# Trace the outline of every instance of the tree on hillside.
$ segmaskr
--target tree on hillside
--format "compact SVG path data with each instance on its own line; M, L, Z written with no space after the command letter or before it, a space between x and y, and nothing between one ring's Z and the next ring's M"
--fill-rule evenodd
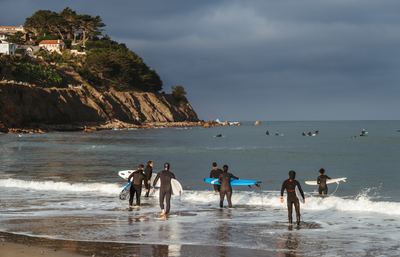
M178 86L174 86L170 87L172 88L172 93L174 97L177 100L175 101L182 102L184 99L185 101L185 95L187 94L183 86L179 85Z
M79 15L78 17L78 21L79 19L81 25L80 28L82 30L83 34L83 45L85 45L87 40L91 37L101 35L102 27L106 26L102 21L102 19L98 16L94 17L84 14L86 15Z
M16 44L21 45L24 43L24 40L21 38L25 35L21 32L19 31L14 34L14 35L7 39L8 42Z
M68 7L67 7L62 11L60 13L60 17L66 22L62 24L63 31L64 30L67 34L67 39L71 39L72 34L75 42L76 40L76 32L79 30L80 26L78 18L78 16L75 11L73 11Z

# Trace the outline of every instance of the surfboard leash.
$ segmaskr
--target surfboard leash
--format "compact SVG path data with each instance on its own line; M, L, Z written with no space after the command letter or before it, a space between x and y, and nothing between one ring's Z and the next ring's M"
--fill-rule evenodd
M259 184L258 186L260 189L261 198L262 202L262 210L264 210L263 199L263 194L261 189L261 185Z
M181 196L182 192L180 189L179 194L179 204L178 213L178 217L180 214L181 200Z
M335 182L337 183L337 187L333 193L329 195L331 196L336 192L338 188L340 183L338 182L340 181Z

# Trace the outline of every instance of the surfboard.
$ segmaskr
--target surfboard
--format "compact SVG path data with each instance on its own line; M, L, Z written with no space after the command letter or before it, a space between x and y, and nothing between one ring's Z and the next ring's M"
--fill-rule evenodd
M301 203L305 203L303 202L304 200L298 187L297 185L295 188L295 192L297 197Z
M119 171L118 174L120 177L126 180L127 180L130 175L137 170L121 170L123 171ZM157 174L154 174L153 172L151 179L151 185L152 185L155 178ZM144 185L145 181L144 183L144 180L142 184Z
M177 180L172 178L171 180L172 194L172 195L177 196L179 196L183 194L183 190L181 185ZM161 179L158 179L157 183L156 183L155 187L161 187Z
M261 183L261 181L255 180L251 180L231 179L231 186L241 186L256 185L257 183ZM208 183L216 185L220 185L220 183L218 183L218 179L214 178L206 178L203 180L207 183Z
M334 182L339 183L339 181L347 182L346 181L347 177L344 177L340 178L332 179L328 180L327 178L326 182L327 184L336 183ZM305 181L305 184L310 185L318 185L317 181Z
M121 192L119 198L120 196L120 200L129 200L130 196L130 191L131 183L133 182L131 182L126 186L125 186Z

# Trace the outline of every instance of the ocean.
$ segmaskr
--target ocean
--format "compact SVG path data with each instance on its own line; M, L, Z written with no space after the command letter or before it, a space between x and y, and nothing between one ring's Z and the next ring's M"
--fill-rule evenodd
M99 131L89 134L82 133L12 134L0 134L0 231L37 237L82 241L169 245L173 256L179 256L179 248L185 245L237 247L247 249L267 250L279 256L400 256L400 202L398 184L400 180L400 132L400 121L359 121L283 122L263 121L258 127L252 122L245 122L240 126L219 127L163 128L147 130L115 130ZM121 170L134 169L150 160L154 162L153 173L162 170L165 162L170 163L172 171L184 189L183 196L172 196L170 216L162 217L157 193L141 200L142 206L128 210L126 201L119 201L119 193L127 183L116 174ZM205 183L204 178L209 177L213 162L229 166L229 172L243 179L261 180L261 187L237 186L233 188L233 208L228 208L225 200L223 209L219 208L219 196L214 193L212 185ZM280 203L280 189L290 170L296 171L296 177L305 192L305 204L301 204L301 226L289 224L286 203ZM332 178L348 177L345 182L329 184L328 197L319 197L317 186L306 185L304 181L317 179L320 167ZM318 129L318 136L302 136L302 131L315 133ZM368 136L358 136L364 128ZM274 136L276 131L284 136Z

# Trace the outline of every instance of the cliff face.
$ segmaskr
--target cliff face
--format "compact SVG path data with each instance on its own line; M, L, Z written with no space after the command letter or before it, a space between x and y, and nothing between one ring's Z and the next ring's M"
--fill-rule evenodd
M33 123L52 124L70 124L76 122L105 122L115 119L128 123L141 124L152 122L168 122L191 121L199 121L197 115L188 102L182 106L176 102L172 95L166 94L140 93L118 92L110 92L102 93L89 86L82 89L55 89L43 88L32 86L9 83L0 83L0 128L2 122L5 127L23 127Z

